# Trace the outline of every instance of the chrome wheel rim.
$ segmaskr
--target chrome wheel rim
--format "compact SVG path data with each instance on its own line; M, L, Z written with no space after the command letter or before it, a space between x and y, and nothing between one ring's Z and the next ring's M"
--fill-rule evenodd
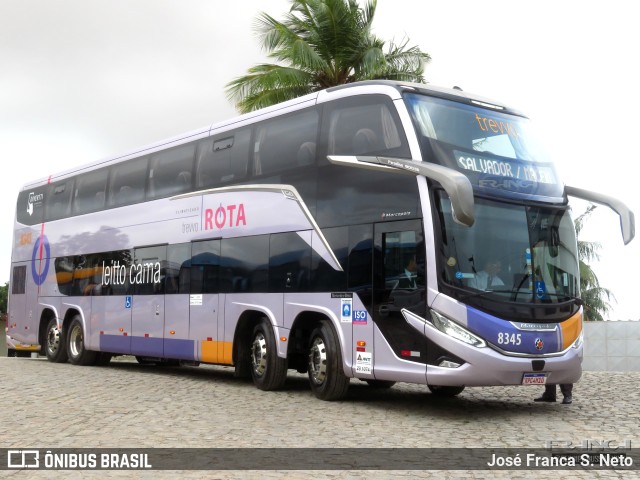
M47 333L47 349L50 354L54 355L58 350L60 346L60 331L54 323Z
M326 345L321 337L316 337L313 341L310 349L309 358L309 369L310 377L315 384L320 385L325 381L327 372L327 360Z
M259 377L263 375L267 366L267 343L263 333L259 331L254 338L251 350L251 358L253 371L255 375Z
M70 336L70 340L69 344L70 354L75 358L82 354L83 348L83 340L82 329L80 325L76 324L74 326L69 334Z

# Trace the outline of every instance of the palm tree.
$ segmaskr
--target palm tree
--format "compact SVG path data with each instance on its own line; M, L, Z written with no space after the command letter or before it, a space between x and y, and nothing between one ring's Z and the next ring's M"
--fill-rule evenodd
M255 29L264 49L269 52L267 56L279 63L259 64L249 68L248 73L226 84L226 94L240 112L244 113L330 87L362 80L375 79L392 79L424 83L424 67L431 57L416 46L407 47L408 38L398 44L391 42L384 52L385 42L372 34L372 23L376 8L376 0L369 0L362 9L355 0L291 0L291 9L280 22L262 11L256 19Z
M580 275L580 286L584 309L584 319L587 321L603 321L605 316L611 309L610 301L615 301L615 297L609 289L600 286L598 278L588 263L599 260L599 251L602 245L597 242L589 242L578 240L578 251ZM592 214L597 205L590 204L586 211L577 217L575 221L575 230L578 237L584 225L585 220Z

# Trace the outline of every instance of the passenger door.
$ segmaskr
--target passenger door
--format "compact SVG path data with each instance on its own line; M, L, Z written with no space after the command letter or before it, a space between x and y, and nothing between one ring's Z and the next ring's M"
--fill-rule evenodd
M374 332L374 374L376 379L398 379L397 372L414 370L420 375L424 375L427 354L426 339L406 322L401 312L404 307L422 317L426 316L425 247L421 220L407 220L403 221L379 223L374 226L373 320L375 325ZM413 367L403 360L417 362ZM392 354L386 345L391 346Z

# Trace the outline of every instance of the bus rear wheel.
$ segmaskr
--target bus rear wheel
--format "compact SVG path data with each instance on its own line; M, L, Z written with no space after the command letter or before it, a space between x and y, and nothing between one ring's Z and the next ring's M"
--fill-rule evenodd
M70 362L75 365L90 365L95 363L97 352L87 350L84 340L84 335L83 326L79 315L75 315L71 321L67 337L67 350Z
M342 399L346 394L351 380L343 373L342 360L337 337L333 329L326 321L314 329L310 337L310 344L308 360L308 376L312 390L318 399L330 401Z
M427 385L432 394L441 397L452 397L456 396L462 392L466 388L463 386L445 386Z
M57 320L55 318L51 318L48 323L45 334L45 353L48 360L54 363L65 363L68 359L67 348L64 333L64 331L58 328Z
M277 355L277 347L271 324L266 318L262 318L258 324L254 327L250 350L251 374L253 381L257 388L267 391L279 389L284 385L287 375L287 360Z

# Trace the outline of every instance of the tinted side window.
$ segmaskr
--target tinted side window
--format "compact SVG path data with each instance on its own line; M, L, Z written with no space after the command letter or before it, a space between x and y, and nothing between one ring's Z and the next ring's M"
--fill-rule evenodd
M237 131L223 133L202 142L198 145L196 160L196 187L200 189L233 181L237 181L246 177L249 157L249 151L251 132L250 128Z
M190 290L191 249L191 244L178 244L167 246L167 261L165 269L165 294L188 294Z
M192 176L195 153L195 144L191 143L152 155L150 160L149 183L149 190L148 194L149 198L159 198L166 197L189 191L192 187Z
M348 276L348 289L353 291L370 293L372 285L373 266L372 263L373 258L372 254L373 248L373 230L371 225L349 226L349 253Z
M339 227L323 229L323 233L333 252L343 268L343 271L337 271L314 250L312 254L312 270L313 270L311 291L346 291L347 287L348 245L348 227Z
M344 155L362 155L383 154L392 155L397 157L410 158L410 154L407 142L395 108L391 100L386 97L371 95L333 102L327 106L327 114L323 124L324 136L327 140L327 154Z
M128 272L129 281L133 284L133 289L135 294L164 294L164 289L163 278L164 274L163 270L166 270L166 246L156 246L154 247L146 247L135 249L134 254L134 260Z
M222 240L220 278L220 293L244 292L268 292L269 242L269 235L246 237L226 239Z
M11 294L24 294L26 286L26 266L14 266L13 269L11 279L11 288L12 286Z
M54 265L59 292L64 295L74 296L87 295L124 295L130 293L129 286L132 253L128 250L121 250L85 255L80 255L56 258Z
M319 114L315 109L292 114L281 118L272 119L260 124L256 131L254 142L254 156L253 171L254 175L267 175L277 171L315 163L316 153L316 144Z
M67 179L50 185L49 191L47 195L45 195L45 220L48 221L60 219L69 216L70 212L70 207L73 188L73 179Z
M308 291L310 284L311 252L311 247L309 243L311 236L311 231L301 232L308 241L304 240L297 232L291 232L271 235L270 242L269 286L270 292L295 292Z
M56 276L59 292L63 295L72 295L73 287L73 276L75 268L74 256L56 258L54 265L55 265Z
M113 207L140 202L144 200L145 186L147 174L147 158L140 158L112 166L108 192L108 206Z
M73 203L73 214L78 215L93 212L104 208L105 204L105 194L109 170L103 169L81 175L76 179Z
M217 293L219 290L219 276L221 240L207 240L209 241L194 242L192 246L191 271L191 292L196 294L205 293Z

